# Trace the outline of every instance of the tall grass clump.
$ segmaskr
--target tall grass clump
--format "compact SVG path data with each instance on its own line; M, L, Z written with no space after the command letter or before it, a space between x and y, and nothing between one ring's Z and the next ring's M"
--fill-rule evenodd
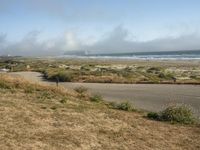
M5 75L1 75L0 78L0 88L5 89L9 89L20 88L18 87L22 85L19 84L19 80L14 80L11 78Z
M52 76L51 78L54 80L59 80L61 82L71 82L72 81L72 77L71 74L70 74L66 72L58 72L58 73Z
M134 111L135 110L132 105L128 102L124 102L120 103L111 103L111 107L114 109L116 109L126 111Z
M101 95L92 95L94 96L90 97L90 101L95 102L99 102L103 101L103 99Z
M158 113L155 113L151 112L147 114L147 117L151 119L162 121L167 121L173 123L190 124L192 124L196 122L196 120L194 116L191 108L185 105L173 105L168 107L162 111Z

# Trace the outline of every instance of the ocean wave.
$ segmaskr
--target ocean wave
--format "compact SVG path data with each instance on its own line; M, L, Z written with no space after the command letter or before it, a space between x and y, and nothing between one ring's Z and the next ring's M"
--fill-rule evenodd
M85 56L69 55L62 55L60 56L56 56L56 58L72 58L89 59L87 58L92 59L122 59L139 60L200 60L200 55L139 55L123 56Z

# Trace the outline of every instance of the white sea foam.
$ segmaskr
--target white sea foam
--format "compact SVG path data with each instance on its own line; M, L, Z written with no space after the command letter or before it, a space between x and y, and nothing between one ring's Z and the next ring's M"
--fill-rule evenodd
M200 55L140 55L124 56L84 56L68 55L63 55L61 56L56 56L56 58L70 58L85 59L83 58L88 59L86 58L95 59L120 59L137 60L200 60Z

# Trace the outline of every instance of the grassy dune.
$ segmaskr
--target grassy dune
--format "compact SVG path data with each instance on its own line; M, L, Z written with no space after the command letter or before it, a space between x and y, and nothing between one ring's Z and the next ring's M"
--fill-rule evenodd
M145 113L140 113L133 111L126 111L114 109L111 109L110 106L101 101L98 96L91 97L82 90L76 90L79 92L71 91L67 91L61 88L57 88L48 86L31 84L21 79L17 79L2 75L0 77L0 117L1 115L0 122L0 145L1 149L83 149L163 149L200 149L199 145L200 137L200 129L199 125L183 125L166 123L150 120L144 117ZM126 108L127 104L120 108Z
M78 60L70 59L35 59L17 58L19 59L4 60L0 60L0 68L7 68L12 70L10 71L38 71L43 73L45 78L49 80L58 80L64 82L85 82L108 83L173 83L176 79L176 83L183 84L200 84L200 61L138 61L134 60L130 61L104 60L100 60L82 59Z

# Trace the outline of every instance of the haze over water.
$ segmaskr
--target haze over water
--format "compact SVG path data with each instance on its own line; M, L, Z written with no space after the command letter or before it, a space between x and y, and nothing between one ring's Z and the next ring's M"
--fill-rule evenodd
M149 52L131 53L122 53L104 54L95 54L77 55L79 54L73 55L69 55L61 56L59 57L77 58L89 58L106 59L133 59L150 60L200 60L200 51L194 51L190 50L192 51L174 51L168 52L170 51L158 52Z

